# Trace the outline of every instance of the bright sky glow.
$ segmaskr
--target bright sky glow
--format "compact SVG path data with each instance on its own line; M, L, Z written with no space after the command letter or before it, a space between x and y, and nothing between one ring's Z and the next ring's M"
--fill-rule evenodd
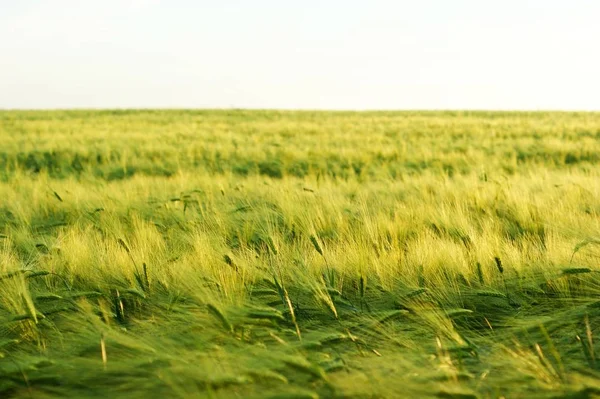
M296 1L270 0L215 0L211 1L157 0L0 0L0 108L230 108L391 109L527 109L600 110L600 0L415 0L399 1L308 0Z

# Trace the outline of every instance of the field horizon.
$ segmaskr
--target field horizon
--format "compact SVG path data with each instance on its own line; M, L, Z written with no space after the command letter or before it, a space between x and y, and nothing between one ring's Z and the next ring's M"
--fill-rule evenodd
M20 398L99 397L300 398L373 398L418 397L445 398L591 398L600 396L600 352L597 341L600 325L600 112L480 111L373 111L116 109L110 110L0 110L0 396Z

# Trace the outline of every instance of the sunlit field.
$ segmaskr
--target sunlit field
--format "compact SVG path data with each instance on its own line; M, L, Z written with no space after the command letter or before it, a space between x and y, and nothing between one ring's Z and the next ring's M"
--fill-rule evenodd
M0 398L148 398L152 397L207 398L591 398L600 394L600 113L392 112L293 112L224 110L220 111L0 111Z

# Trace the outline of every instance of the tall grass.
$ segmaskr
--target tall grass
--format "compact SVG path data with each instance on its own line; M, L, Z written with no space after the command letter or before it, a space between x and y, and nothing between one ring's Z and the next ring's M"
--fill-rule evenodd
M600 115L591 113L391 113L340 113L251 111L55 111L51 112L0 112L0 323L0 395L6 397L148 397L478 397L589 397L600 392L597 338L600 310L600 286L597 243L600 230L600 170L598 166Z

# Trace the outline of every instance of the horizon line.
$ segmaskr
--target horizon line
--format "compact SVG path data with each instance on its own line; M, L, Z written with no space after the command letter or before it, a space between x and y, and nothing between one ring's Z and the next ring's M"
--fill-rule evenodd
M316 108L300 107L296 108L288 107L277 108L261 107L143 107L60 107L18 108L10 108L0 107L0 112L49 112L82 111L253 111L286 112L352 112L356 113L379 112L482 112L541 113L600 113L600 109L580 109L558 108Z

